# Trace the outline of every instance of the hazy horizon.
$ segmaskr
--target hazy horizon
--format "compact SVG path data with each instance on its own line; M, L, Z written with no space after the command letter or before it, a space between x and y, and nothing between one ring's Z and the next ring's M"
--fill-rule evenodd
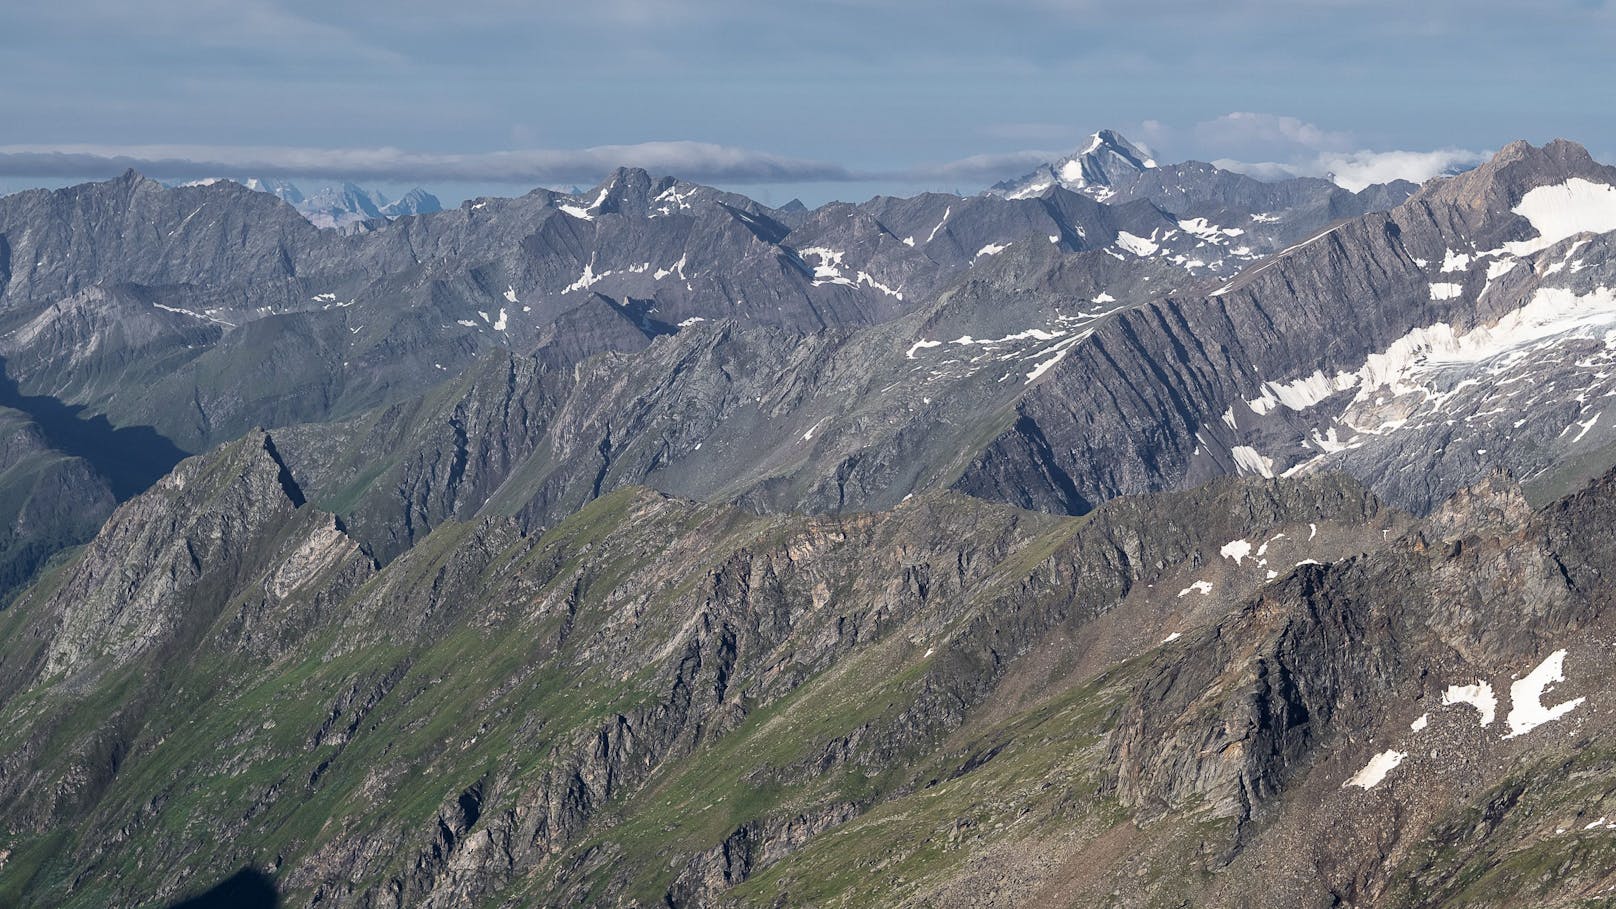
M718 0L611 0L594 4L468 2L447 10L421 2L318 4L297 0L158 0L135 9L98 0L66 0L12 11L0 53L12 71L34 75L1 87L0 191L110 177L132 164L160 179L213 176L286 177L304 185L423 186L450 203L479 194L515 195L537 186L593 185L615 165L626 164L738 191L772 204L977 189L1076 148L1097 128L1115 128L1169 162L1195 158L1258 171L1320 175L1345 168L1371 176L1417 179L1470 162L1514 139L1574 138L1602 160L1616 160L1616 123L1586 114L1603 104L1602 85L1586 76L1605 64L1616 30L1616 8L1604 0L1561 0L1524 11L1514 4L1438 2L1412 9L1389 2L1292 4L1244 0L1214 14L1180 0L1130 6L1048 0L960 4L814 2L783 7Z

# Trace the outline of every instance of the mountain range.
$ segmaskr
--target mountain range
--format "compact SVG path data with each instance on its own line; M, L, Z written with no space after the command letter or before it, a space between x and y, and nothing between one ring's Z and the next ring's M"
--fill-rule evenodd
M773 209L738 194L624 167L586 191L473 199L445 212L419 190L393 204L351 185L305 198L290 184L220 181L170 187L138 175L0 200L0 889L0 905L144 907L262 887L290 906L1594 905L1616 882L1612 583L1616 559L1616 172L1570 141L1510 144L1473 171L1349 192L1322 178L1264 182L1201 162L1162 164L1111 130L1081 150L984 191Z
M273 195L295 208L317 227L326 228L349 229L373 220L432 213L443 210L439 198L419 187L413 188L396 200L389 201L382 193L347 182L337 186L327 186L307 196L295 185L284 180L263 180L256 177L237 181L248 189ZM212 178L182 184L188 186L210 185L218 181Z

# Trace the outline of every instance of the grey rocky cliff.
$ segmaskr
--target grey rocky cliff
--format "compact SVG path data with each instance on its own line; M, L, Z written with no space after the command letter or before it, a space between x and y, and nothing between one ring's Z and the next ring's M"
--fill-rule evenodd
M1596 429L1598 408L1581 406L1603 391L1601 326L1608 322L1602 235L1520 246L1535 232L1526 218L1512 211L1528 193L1581 181L1599 193L1616 182L1613 172L1566 142L1538 149L1517 142L1476 172L1437 182L1393 212L1351 220L1198 298L1171 296L1119 314L1065 354L1045 382L1016 404L1017 420L960 478L959 489L1060 511L1120 493L1190 483L1228 471L1268 472L1334 466L1362 476L1392 502L1423 511L1498 465L1528 477L1589 452L1575 479L1544 478L1546 487L1561 491L1609 465L1596 452L1609 438L1564 431L1575 417ZM1568 383L1587 384L1579 402L1536 407L1531 396ZM1534 425L1525 430L1489 415L1515 413Z
M1567 705L1598 688L1591 675L1603 671L1608 580L1587 566L1610 555L1603 531L1613 478L1609 477L1539 515L1530 512L1518 486L1506 478L1492 477L1445 505L1432 521L1367 556L1299 568L1205 633L1155 659L1111 742L1120 798L1152 816L1184 809L1235 821L1237 833L1219 863L1252 894L1249 869L1274 862L1300 842L1317 857L1335 899L1396 906L1409 898L1397 868L1427 846L1420 835L1454 803L1482 798L1505 766L1530 762L1604 729L1604 720L1585 714L1558 728L1516 718L1530 714L1536 691L1506 684L1549 659L1564 660L1569 682L1541 701ZM1301 875L1288 871L1266 879L1256 890L1266 901L1297 899ZM1397 755L1381 782L1357 783L1353 772L1380 753ZM1480 712L1453 695L1479 678L1486 685ZM1475 841L1445 845L1462 853L1487 846L1490 831ZM1239 900L1232 888L1215 888L1217 905ZM1488 825L1497 829L1503 816L1525 807L1505 803ZM1321 815L1333 818L1338 828L1325 834ZM1365 819L1344 822L1343 811Z

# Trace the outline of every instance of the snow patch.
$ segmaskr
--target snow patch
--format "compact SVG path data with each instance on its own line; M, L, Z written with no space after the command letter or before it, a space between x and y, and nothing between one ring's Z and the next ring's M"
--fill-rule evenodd
M1616 327L1616 290L1601 286L1581 296L1565 288L1539 288L1527 304L1502 316L1497 322L1461 333L1442 322L1413 330L1390 344L1383 352L1371 354L1355 372L1340 374L1328 384L1334 389L1359 388L1342 419L1344 427L1355 432L1378 434L1397 429L1408 419L1381 420L1375 425L1358 425L1352 418L1355 413L1374 413L1388 391L1393 398L1408 394L1422 395L1429 409L1439 409L1453 391L1441 392L1425 378L1432 371L1450 366L1479 364L1504 355L1520 358L1528 348L1557 341L1568 336L1582 336ZM1252 404L1254 411L1270 397L1281 402L1277 389L1265 386L1265 395ZM1294 387L1298 401L1309 400L1306 388ZM1313 394L1323 390L1312 376L1301 383L1313 385ZM1420 408L1404 409L1410 417Z
M1554 652L1528 675L1511 684L1511 710L1506 720L1511 730L1504 738L1511 738L1530 732L1537 727L1565 716L1584 702L1585 698L1579 697L1551 707L1543 707L1541 697L1553 688L1553 683L1564 681L1563 664L1567 651L1563 649Z
M1333 378L1326 377L1321 370L1317 370L1311 375L1285 383L1265 382L1258 397L1245 402L1258 415L1265 415L1280 404L1294 411L1302 411L1314 406L1337 393L1355 387L1359 377L1350 373L1339 373Z
M1142 257L1152 255L1159 251L1159 245L1152 239L1141 237L1125 231L1119 231L1117 237L1117 245L1137 256Z
M880 282L864 271L858 271L856 278L858 284L866 284L879 291L900 301L904 300L904 296L901 290L892 288Z
M1197 592L1203 596L1211 594L1213 586L1210 582L1204 581L1197 581L1180 591L1177 596L1181 598L1193 592Z
M937 347L942 346L943 342L939 341L924 340L913 343L906 353L906 359L915 359L916 352L921 349Z
M1589 232L1600 233L1616 230L1616 187L1579 178L1572 178L1561 184L1535 188L1527 192L1512 211L1528 220L1540 235L1536 239L1506 243L1503 250L1519 256L1538 252L1578 233Z
M1043 180L1027 186L1007 196L1007 199L1017 200L1037 197L1054 185L1053 181Z
M669 269L658 269L652 275L655 280L662 280L671 274L675 274L682 279L686 279L684 272L687 259L687 255L682 255L680 259Z
M1237 539L1224 544L1220 550L1220 556L1232 559L1238 565L1242 563L1244 558L1250 555L1252 548L1250 542L1244 539Z
M1177 222L1180 228L1191 234L1209 242L1220 243L1226 238L1235 238L1245 234L1245 230L1238 228L1226 228L1211 224L1205 217L1198 217L1191 219L1181 220Z
M1599 412L1585 422L1573 421L1573 425L1579 427L1579 432L1571 439L1571 444L1574 444L1582 439L1598 422L1603 412Z
M1374 755L1366 766L1347 780L1342 787L1357 786L1365 790L1372 789L1384 780L1391 770L1395 769L1408 755L1404 752L1390 750Z
M223 325L230 327L236 327L234 323L228 322L211 315L212 310L206 313L197 313L181 308L173 307L158 303L152 303L153 307L161 310Z
M814 286L830 283L852 286L855 282L842 274L843 258L846 252L822 247L814 247L801 250L801 255L815 257L820 261L814 268Z
M592 287L596 283L610 274L610 270L597 274L592 270L593 260L586 264L579 279L563 289L562 294Z
M950 343L958 345L998 345L1013 341L1032 339L1042 341L1049 341L1064 336L1064 331L1051 332L1041 329L1034 328L1025 330L996 339L976 339L969 335L964 335Z
M1041 356L1045 354L1051 354L1048 358L1036 364L1033 369L1026 374L1025 384L1029 384L1036 380L1061 361L1075 344L1087 338L1092 334L1092 330L1087 330L1061 340L1050 346L1035 352L1029 356ZM1028 331L1044 334L1035 329Z
M1482 727L1490 726L1496 716L1497 698L1490 684L1484 681L1470 685L1450 686L1442 695L1442 705L1469 704L1479 711L1479 722Z
M1254 448L1250 446L1235 446L1229 450L1239 473L1254 473L1266 478L1273 478L1273 459L1261 454Z
M1461 284L1442 282L1430 283L1430 295L1431 299L1440 301L1458 298L1464 292Z

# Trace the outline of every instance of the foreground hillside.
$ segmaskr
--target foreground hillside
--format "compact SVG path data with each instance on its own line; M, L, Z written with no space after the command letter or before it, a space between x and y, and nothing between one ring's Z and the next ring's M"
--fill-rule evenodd
M523 536L508 519L447 523L381 570L290 481L269 437L258 433L193 461L118 511L95 541L4 613L6 879L12 897L34 905L135 905L203 889L242 866L266 869L294 904L428 905L619 904L957 904L966 902L1154 905L1194 893L1196 905L1242 905L1259 885L1273 904L1461 902L1505 906L1598 890L1609 872L1607 810L1611 640L1604 604L1616 569L1616 475L1534 513L1507 479L1485 482L1421 521L1387 508L1345 478L1226 481L1186 493L1117 500L1082 518L1054 518L939 493L886 512L846 518L765 517L628 488L599 499L540 536Z

